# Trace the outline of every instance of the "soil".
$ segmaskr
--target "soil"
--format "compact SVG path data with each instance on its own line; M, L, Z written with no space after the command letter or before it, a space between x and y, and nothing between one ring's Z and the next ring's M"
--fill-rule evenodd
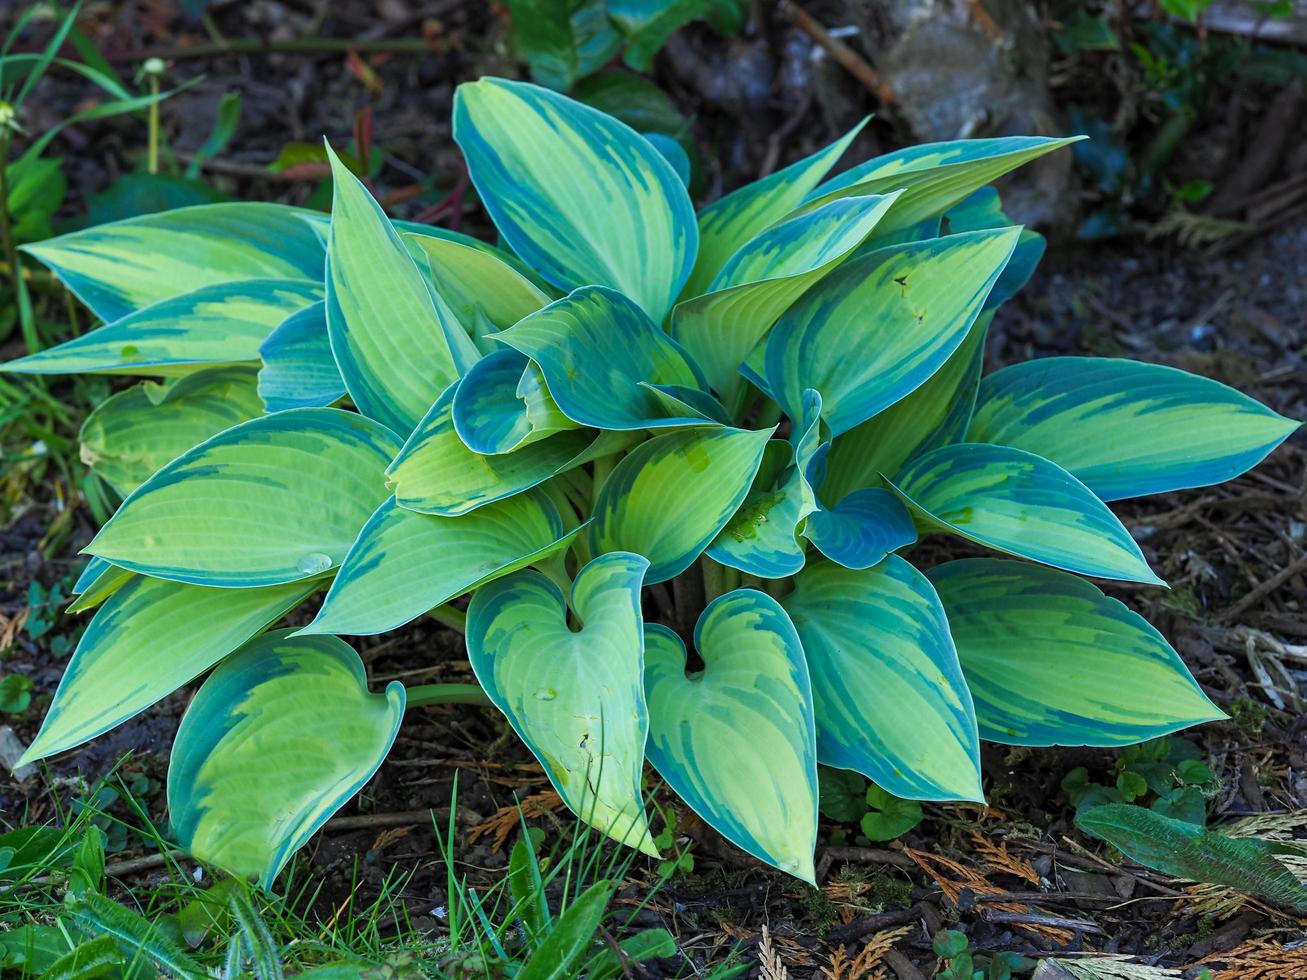
M822 821L819 894L744 857L684 811L677 830L693 844L695 871L672 878L640 916L673 930L686 960L652 967L649 976L668 975L758 947L763 925L790 975L860 976L831 965L858 956L905 979L933 973L930 934L949 923L969 933L974 947L1037 954L1096 950L1134 954L1144 962L1179 967L1205 962L1232 978L1262 942L1271 950L1293 937L1294 921L1255 903L1235 902L1220 915L1206 914L1192 892L1162 875L1101 860L1101 849L1075 831L1060 780L1076 765L1105 780L1115 753L1085 749L985 749L987 807L926 805L927 820L892 846L837 846L857 830ZM1172 590L1111 588L1164 632L1231 720L1190 731L1220 780L1209 821L1307 808L1307 652L1304 439L1297 435L1254 472L1220 487L1127 502L1116 508ZM205 175L235 197L308 202L316 180L268 178L262 171L288 141L349 140L363 109L385 161L374 181L385 192L430 183L396 212L421 217L463 174L447 125L454 84L485 73L515 74L503 21L479 4L385 0L375 5L249 2L210 4L213 23L226 37L431 37L429 54L364 55L365 72L337 52L172 58L170 80L204 79L163 105L164 122L178 157L194 152L207 136L217 102L228 90L242 93L241 129ZM1139 235L1109 242L1056 241L1031 284L995 321L987 353L989 368L1047 354L1105 353L1170 364L1228 382L1290 417L1307 418L1307 220L1299 218L1223 252L1194 251ZM508 856L492 829L521 799L551 835L571 832L538 766L493 710L462 707L413 711L378 776L303 853L304 869L326 882L317 905L328 914L357 886L365 899L394 871L412 872L400 894L417 926L439 931L445 874L426 819L393 816L433 808L444 821L457 780L458 871L477 883L496 880ZM764 32L732 41L694 28L657 61L655 77L696 125L705 199L772 170L828 142L875 103L868 93L830 61L815 61L808 37L773 17ZM5 671L34 681L34 704L11 722L19 740L30 742L61 674L79 622L68 616L35 641L18 625L30 612L32 581L47 589L76 570L94 522L75 490L59 480L32 486L0 535L0 653ZM170 739L191 692L181 691L110 733L22 780L0 776L0 811L11 824L52 819L81 776L93 781L119 763L162 784ZM96 45L127 72L147 50L204 42L200 24L160 0L86 4L83 23ZM375 685L394 678L423 683L472 679L458 635L421 620L394 634L356 641ZM69 129L59 145L68 163L70 216L139 160L144 136L140 121L119 120ZM40 87L24 126L37 133L91 93L61 74ZM858 158L901 144L907 134L879 120L857 142ZM475 201L460 200L442 219L474 233L491 233ZM626 887L633 896L657 879L657 869L639 860ZM69 534L47 559L46 531L58 519ZM839 4L810 5L827 24L840 23ZM165 825L162 792L146 800L153 818Z

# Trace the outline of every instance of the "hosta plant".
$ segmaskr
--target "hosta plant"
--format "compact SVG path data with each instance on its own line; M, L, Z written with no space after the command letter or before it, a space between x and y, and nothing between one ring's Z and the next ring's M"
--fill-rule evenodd
M332 215L243 202L187 208L96 227L29 247L105 324L70 342L8 364L10 372L154 375L102 403L84 425L83 458L124 500L91 544L76 609L96 608L25 762L59 753L106 731L207 672L178 729L167 786L173 834L193 855L270 883L294 851L370 778L387 753L408 706L486 698L504 714L577 815L616 839L654 854L642 792L652 774L740 849L811 882L820 764L862 772L890 795L925 800L982 800L979 739L1026 746L1130 744L1221 716L1159 632L1085 578L1163 585L1106 502L1227 480L1256 464L1298 425L1213 380L1134 360L1051 357L980 375L986 328L1040 258L1042 239L1009 223L990 183L1070 140L1008 137L912 147L827 176L855 135L698 210L657 145L604 114L532 85L486 78L457 90L453 130L501 245L388 219L364 186L337 163ZM427 612L461 629L482 693L465 685L369 690L362 660L344 638L396 630ZM918 566L911 551L925 535L961 536L1000 555Z

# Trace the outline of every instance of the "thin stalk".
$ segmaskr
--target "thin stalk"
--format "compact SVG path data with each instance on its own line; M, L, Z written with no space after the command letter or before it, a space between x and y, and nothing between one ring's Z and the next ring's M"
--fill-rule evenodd
M362 53L425 54L438 52L438 48L422 38L385 38L363 39L310 37L284 40L269 40L258 38L227 38L210 43L142 49L131 49L106 52L104 57L111 62L139 62L153 57L171 61L192 58L204 58L228 54L254 54L267 53L310 54L347 53L351 51Z
M428 615L445 625L461 633L466 633L466 613L448 604L445 604L428 610Z
M741 574L739 570L728 566L722 566L721 572L723 593L729 592L739 588L741 583Z
M478 684L452 684L441 684L419 685L406 688L406 707L411 708L449 704L491 705L492 701Z
M615 453L595 460L593 465L592 494L591 499L593 504L616 464L619 454Z
M675 604L677 630L686 638L692 636L694 628L700 614L706 606L704 579L698 568L692 565L689 569L672 579L672 592Z
M155 101L149 106L148 125L148 159L147 166L149 175L157 175L159 166L159 143L160 117L159 102ZM149 76L149 87L151 95L157 98L160 91L160 83L158 74L152 72Z
M705 556L700 559L703 576L706 602L710 602L725 592L723 571L725 567Z

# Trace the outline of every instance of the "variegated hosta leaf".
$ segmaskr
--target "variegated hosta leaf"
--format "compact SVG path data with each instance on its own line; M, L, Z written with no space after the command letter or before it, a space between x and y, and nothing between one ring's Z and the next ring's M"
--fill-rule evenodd
M583 463L621 450L639 437L637 433L596 433L590 429L560 432L549 438L524 445L515 452L486 456L468 449L455 430L450 413L459 383L453 384L440 396L385 472L401 508L443 516L458 516L528 489Z
M399 448L399 439L381 425L354 413L328 408L294 409L251 420L221 433L170 462L130 495L84 551L146 575L200 585L247 587L279 584L320 575L339 564L373 511L387 496L383 470Z
M166 788L173 836L192 856L239 875L255 877L268 889L295 851L371 779L393 744L405 706L405 691L400 683L391 681L383 694L369 694L363 662L347 644L335 637L296 637L279 630L256 639L219 666L202 685L183 717L172 751Z
M967 233L889 248L843 264L823 281L821 289L807 293L782 315L764 345L748 364L761 384L792 418L801 415L803 391L812 387L823 395L823 416L836 437L905 397L937 372L962 343L1013 249L1018 232L1011 229Z
M942 447L915 459L899 475L894 488L911 508L942 528L992 548L1085 575L1151 584L1166 584L1152 572L1129 532L1103 503L1062 467L1031 453L1000 446L965 443Z
M887 555L916 542L917 534L911 514L891 491L880 488L869 488L852 492L830 508L818 507L808 517L802 533L826 557L849 569L865 569L877 564Z
M190 373L200 366L258 361L259 346L285 317L323 298L321 284L304 280L277 279L250 279L209 285L163 300L57 346L5 364L2 370L18 373L45 374L80 373L176 375Z
M579 818L612 838L656 856L641 800L640 781L648 723L643 686L641 587L648 561L637 555L619 552L600 555L578 573L571 589L570 607L581 627L575 632L568 624L568 603L556 584L536 571L521 571L490 583L476 592L469 604L466 635L469 660L483 688L544 767L555 789Z
M687 192L668 162L641 135L606 114L534 85L494 78L459 85L454 100L453 135L466 156L470 177L507 244L550 282L566 290L592 284L610 286L629 297L659 324L689 275L697 249L698 232Z
M97 317L108 323L183 292L237 280L273 278L321 281L324 249L307 221L315 212L277 204L244 202L194 206L149 214L100 225L24 246L23 250L48 266Z
M1042 235L1023 228L1011 258L987 298L985 308L990 311L1000 305L1026 285L1044 254L1046 243ZM950 233L1010 227L1014 224L1003 211L998 192L992 186L982 188L949 210L944 216Z
M258 376L258 392L269 412L308 407L323 407L333 404L347 393L331 349L326 322L325 303L317 302L294 313L277 326L259 346L259 355L263 363Z
M404 239L411 252L422 257L418 264L427 268L437 292L446 302L464 328L472 334L478 316L482 316L495 329L502 330L550 302L550 297L513 266L490 250L427 235L405 234ZM492 344L481 352L487 353L497 348Z
M255 370L247 367L227 367L196 372L167 386L148 381L107 398L88 416L80 431L81 460L120 494L126 496L168 462L212 436L232 426L263 414L263 405L257 393Z
M766 450L750 491L742 504L705 551L706 556L719 563L763 578L778 579L793 575L804 566L806 548L797 538L797 528L816 507L815 500L801 467L793 464L794 452L786 441L772 440L767 443Z
M966 679L974 698L982 738L1015 745L1125 745L1164 735L1185 727L1226 716L1209 700L1168 642L1140 616L1076 576L1034 565L999 559L966 559L937 566L928 573L944 605Z
M651 584L669 580L688 568L729 521L747 495L772 430L754 431L721 427L687 429L664 434L639 445L619 462L598 493L587 535L592 552L631 551L650 559L645 581Z
M82 612L98 606L117 591L129 580L134 577L135 573L118 567L100 558L92 556L71 591L78 598L67 606L66 613L73 614Z
M704 208L698 215L699 247L692 273L683 290L683 296L694 297L704 293L733 254L759 233L791 212L823 178L839 159L865 124L866 118L844 136L816 153L766 177L741 187Z
M341 567L315 620L300 633L369 635L397 628L423 613L486 582L532 564L566 547L580 529L566 530L556 507L542 491L531 491L481 507L462 517L440 517L402 509L392 498L383 503L361 531Z
M327 267L327 321L331 347L348 391L361 412L401 434L409 434L441 391L465 372L480 356L470 337L428 282L405 244L367 188L339 160L329 147L334 189Z
M695 644L705 666L702 672L687 677L685 645L673 631L659 624L645 625L645 690L649 713L648 757L660 775L695 812L730 841L761 860L814 884L813 854L817 826L817 782L812 693L802 645L784 609L766 594L745 588L718 597L702 612L695 630Z
M704 423L698 416L665 419L663 403L643 385L652 384L704 389L706 383L684 350L628 298L606 287L583 287L524 319L494 338L534 360L539 365L554 401L563 414L578 424L612 430Z
M439 226L395 219L391 225L404 235L411 254L417 255L416 249L421 248L430 257L439 254L440 249L430 250L423 243L407 242L409 238L433 239L458 245L478 251L496 260L498 264L506 265L549 298L557 298L558 292L534 270L514 254L473 236ZM465 267L457 274L462 281L458 283L444 279L446 273L431 269L442 296L447 285L457 292L464 292L471 287L469 281L488 284L491 279L483 279L481 273L487 272L487 267L480 265L473 260L471 266ZM515 293L519 292L517 286L501 285ZM495 272L492 277L499 282L499 273ZM499 297L493 302L502 302L505 297Z
M1300 426L1300 422L1282 417L1255 400L1216 381L1165 366L1115 358L1053 357L1013 365L985 377L967 439L1012 446L1034 452L1063 466L1106 501L1221 483L1254 467Z
M551 396L539 367L518 351L500 348L484 357L469 370L457 387L451 407L452 423L461 440L473 452L488 455L508 453L559 432L578 428L577 424L562 413Z
M38 735L23 757L28 762L65 751L117 726L193 679L300 603L318 586L309 581L252 589L207 588L134 575L108 597L87 626L69 662Z
M985 337L994 311L982 311L958 348L937 372L910 394L834 440L826 457L826 475L818 490L825 501L837 501L858 490L879 485L882 474L893 480L910 459L943 445L961 441L969 423L981 375Z
M907 227L944 212L976 191L1014 169L1055 150L1088 137L1078 136L1065 138L1035 137L1007 137L961 140L917 145L874 158L850 169L823 183L810 193L802 209L811 209L841 197L882 193L901 188L906 190L880 229L883 233Z
M803 643L812 683L819 762L860 772L891 793L904 798L982 800L976 716L941 603L925 576L901 558L890 556L871 569L850 570L829 562L813 562L795 578L795 591L782 600Z
M677 303L671 318L670 332L694 357L712 387L729 401L740 380L737 370L784 310L842 261L868 236L893 203L894 195L844 199L765 229L734 254L712 282L707 294Z

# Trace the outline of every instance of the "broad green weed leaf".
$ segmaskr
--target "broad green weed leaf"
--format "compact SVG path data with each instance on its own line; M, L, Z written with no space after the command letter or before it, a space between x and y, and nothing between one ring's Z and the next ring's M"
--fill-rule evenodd
M1256 465L1302 424L1275 413L1257 401L1218 382L1169 367L1116 358L1049 357L1010 366L984 378L967 439L1011 446L1041 455L1064 467L1106 501L1210 485L1234 478Z
M968 443L945 446L917 458L900 473L893 487L910 507L941 528L997 550L1089 576L1159 585L1165 584L1150 568L1129 532L1099 499L1063 468L1032 453L1000 446Z
M597 496L587 537L593 553L631 551L645 556L651 562L645 581L650 584L670 580L690 566L728 522L744 500L763 455L771 430L755 431L714 427L682 430L664 434L639 445L618 463Z
M853 571L830 562L813 562L795 578L795 591L781 600L803 643L812 684L819 762L860 772L890 792L905 798L940 800L982 800L976 715L941 602L925 576L898 556L889 556L873 568Z
M900 188L905 189L891 214L881 226L881 233L909 227L946 211L976 191L1014 169L1055 150L1085 138L1080 136L1063 138L1016 136L985 139L972 139L916 145L875 158L841 173L815 188L804 202L801 210L810 210L841 197L885 193Z
M263 414L263 405L257 391L255 370L247 367L228 367L195 372L167 386L148 381L107 398L88 416L80 431L81 460L120 494L126 496L168 462L217 433Z
M1177 653L1142 617L1078 577L1040 566L1000 559L965 559L937 566L927 574L943 602L969 688L974 696L981 736L987 740L1018 745L1125 745L1161 736L1189 726L1226 717L1205 695Z
M779 223L758 234L733 255L711 283L707 294L680 302L673 310L669 332L692 354L713 388L728 399L739 383L738 369L780 315L799 297L843 261L865 239L893 203L893 195L843 199L811 213Z
M692 273L684 288L683 297L695 297L707 292L712 282L734 254L762 231L782 219L798 206L840 158L868 120L864 119L844 136L821 150L777 172L739 188L702 209L698 216L699 248Z
M315 620L299 633L369 635L397 628L427 611L491 580L534 563L566 547L579 529L566 530L555 506L543 492L530 490L457 517L441 517L405 510L389 498L366 523L346 557Z
M194 857L242 876L255 877L268 889L291 855L372 777L393 744L405 706L404 687L392 681L383 694L369 694L363 663L351 648L335 637L295 637L285 630L262 635L221 664L202 685L183 717L172 752L166 788L173 836Z
M866 796L867 803L872 809L861 818L860 827L865 837L873 841L889 841L897 838L919 824L923 818L922 808L917 801L898 798L881 787L869 786Z
M697 251L698 233L687 192L671 167L655 149L636 132L609 116L536 86L492 77L458 86L454 104L454 136L465 155L472 180L507 244L555 286L568 290L592 284L612 287L630 298L660 324L689 274Z
M1175 877L1224 886L1239 893L1265 899L1300 913L1307 912L1307 883L1282 859L1290 858L1298 869L1307 854L1301 843L1231 837L1133 805L1109 804L1083 810L1075 819L1079 828L1111 843L1131 859L1144 866Z
M279 584L320 575L339 563L372 513L388 495L383 474L400 443L388 429L356 414L328 408L307 408L275 413L230 428L172 461L131 494L85 550L141 574L201 585L248 587Z
M605 287L583 287L522 320L494 338L537 362L558 409L576 424L611 430L650 428L704 423L700 417L664 418L664 404L645 386L650 384L705 388L704 380L684 350L627 297Z
M881 473L893 480L910 459L948 443L961 441L970 419L981 374L985 337L994 314L983 310L961 344L938 371L907 396L835 439L826 458L826 476L818 489L823 500L838 501L857 490L880 485Z
M783 314L749 368L760 376L760 383L792 418L801 415L803 391L813 387L823 397L823 416L836 437L910 394L934 374L961 345L1016 243L1017 231L1011 230L973 232L889 248L843 264L824 281L821 290L805 294Z
M598 881L577 896L553 925L552 929L516 976L517 980L564 980L577 975L572 969L594 943L600 926L616 890L615 883L608 881Z
M471 338L434 293L401 238L369 191L329 149L334 191L327 263L327 325L332 350L349 393L362 413L405 435L413 429L439 393L466 371L480 356Z
M659 624L645 625L645 685L650 721L648 755L656 770L696 813L733 843L763 861L812 884L818 797L812 695L802 646L786 612L765 593L743 588L718 597L702 612L695 630L695 645L705 665L702 673L686 676L686 647L674 632Z
M511 454L483 455L468 449L453 426L451 412L458 385L454 384L444 392L406 442L386 472L401 508L443 516L458 516L523 491L590 460L619 451L639 437L633 433L597 433L592 430L570 430L523 446Z
M578 424L563 414L552 397L538 366L515 350L502 348L484 357L472 367L459 384L451 406L452 423L464 445L477 454L492 455L508 453L557 433L578 428Z
M276 204L244 202L204 205L161 212L96 226L23 247L24 251L46 265L106 324L183 292L239 280L273 278L321 281L325 251L305 218L315 212Z
M325 304L319 301L293 313L277 326L258 347L262 365L258 375L258 392L268 412L297 408L330 406L346 394L346 388L332 353L327 329Z
M111 729L184 685L291 610L318 587L316 582L300 582L254 589L209 588L138 576L121 585L97 611L78 642L38 734L23 757L26 763L65 751Z
M640 592L648 562L638 555L615 552L598 556L577 574L567 602L557 585L536 571L521 571L493 581L475 593L468 610L467 635L468 657L483 688L543 766L557 792L580 819L615 839L656 857L639 792L648 721L642 682L642 619ZM580 626L574 631L568 624L569 605Z
M279 279L255 279L220 283L168 298L57 346L1 365L3 371L34 374L77 373L176 375L189 373L201 366L258 361L260 345L287 316L323 298L320 284L303 280Z

